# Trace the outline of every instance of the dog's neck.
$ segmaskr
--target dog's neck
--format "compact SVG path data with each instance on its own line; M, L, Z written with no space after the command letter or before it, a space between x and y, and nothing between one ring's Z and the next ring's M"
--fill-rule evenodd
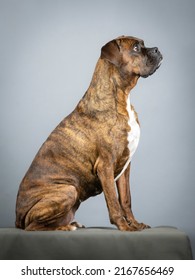
M106 112L111 114L111 112L116 112L123 115L126 115L127 99L132 89L136 84L139 77L135 75L125 74L122 70L119 72L114 65L107 61L102 59L99 59L96 66L92 80L88 89L83 98L79 103L77 108L80 112L93 114ZM97 73L101 73L101 75L97 75Z
M92 80L89 88L96 86L100 86L101 84L102 89L106 89L106 90L113 84L127 95L130 93L130 92L135 86L138 80L139 76L135 74L131 73L126 73L124 69L126 67L117 67L113 64L106 60L100 58L97 63L96 66ZM98 77L97 73L101 73L101 77L100 74Z

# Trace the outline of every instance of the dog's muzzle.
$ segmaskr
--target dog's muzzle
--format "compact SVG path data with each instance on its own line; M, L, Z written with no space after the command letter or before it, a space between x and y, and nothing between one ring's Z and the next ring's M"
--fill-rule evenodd
M161 53L157 47L152 47L154 48L147 48L146 51L147 60L146 63L147 73L145 73L140 77L146 78L156 72L156 71L160 66L162 62L163 58L162 54Z

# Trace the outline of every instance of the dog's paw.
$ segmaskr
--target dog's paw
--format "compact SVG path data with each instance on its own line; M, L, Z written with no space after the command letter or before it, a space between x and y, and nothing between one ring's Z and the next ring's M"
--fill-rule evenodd
M150 226L143 223L141 223L139 224L141 229L147 229L152 228Z
M76 228L85 228L85 226L75 221L71 223L72 226L76 226Z
M120 225L119 229L122 231L130 231L131 232L138 231L138 229L136 227L128 225L129 226L123 226L121 227Z
M137 231L138 229L138 231L141 230L150 228L150 226L143 223L141 223L137 222L134 218L134 220L128 221L129 226L131 227L135 227Z
M138 229L132 224L127 223L124 219L124 221L118 225L118 229L122 231L137 231Z
M56 230L67 231L72 231L77 230L77 227L74 225L68 224L70 225L61 226L57 227Z

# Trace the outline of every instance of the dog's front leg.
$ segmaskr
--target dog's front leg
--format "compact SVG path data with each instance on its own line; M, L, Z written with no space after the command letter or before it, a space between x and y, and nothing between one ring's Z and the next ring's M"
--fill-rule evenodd
M131 201L130 182L130 171L131 163L130 163L127 168L124 172L119 178L116 182L117 187L118 191L119 202L121 206L123 213L123 214L125 218L129 224L134 220L134 216L132 212L131 205Z
M119 203L120 203L123 214L128 224L133 228L135 228L135 230L140 230L145 228L149 228L149 226L142 223L137 222L137 221L134 217L131 206L131 200L130 181L130 171L131 163L130 163L125 171L119 178L116 183L118 191Z
M104 194L106 201L109 213L110 220L112 224L115 224L118 228L119 229L125 231L132 231L137 230L129 225L124 217L121 207L117 198L114 181L114 173L113 168L111 162L107 161L105 163L105 158L103 159L99 159L98 161L97 170L97 174L101 183Z

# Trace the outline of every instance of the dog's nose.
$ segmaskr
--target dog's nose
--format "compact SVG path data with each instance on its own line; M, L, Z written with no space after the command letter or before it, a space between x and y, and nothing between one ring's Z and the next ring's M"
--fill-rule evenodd
M154 48L148 48L148 54L151 55L149 56L158 57L161 61L163 57L162 56L162 55L157 47L152 47Z
M153 55L154 53L154 55L159 53L159 51L157 47L153 47L155 48L151 48L150 51Z

